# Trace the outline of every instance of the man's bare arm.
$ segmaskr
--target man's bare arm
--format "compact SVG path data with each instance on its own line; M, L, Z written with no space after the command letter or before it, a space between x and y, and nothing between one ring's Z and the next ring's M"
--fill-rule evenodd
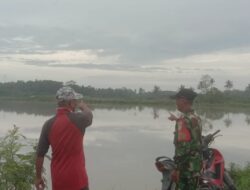
M36 178L35 185L37 190L43 190L45 188L45 184L43 179L42 176L43 165L44 161L44 157L42 156L37 156L36 161Z

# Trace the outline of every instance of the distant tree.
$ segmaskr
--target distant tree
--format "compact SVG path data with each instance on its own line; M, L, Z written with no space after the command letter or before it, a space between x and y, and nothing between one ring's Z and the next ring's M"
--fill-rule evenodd
M145 94L145 90L141 88L139 88L138 94L141 95Z
M178 90L184 89L185 87L185 85L181 84Z
M71 80L66 82L65 81L64 86L75 86L77 83L75 81Z
M210 94L215 95L221 95L221 91L217 88L215 87L211 87L211 89L209 91Z
M158 94L161 90L159 86L155 85L153 89L153 93L156 94Z
M250 84L247 84L249 85L245 88L245 92L250 92Z
M49 80L45 80L39 81L41 80L36 80L34 81L26 81L28 82L20 81L14 82L0 83L0 94L1 96L12 97L23 97L38 96L55 94L57 89L61 87L63 83Z
M199 82L197 87L200 91L201 89L201 92L205 94L209 92L213 86L213 85L215 81L210 75L203 75L201 78L200 82Z
M224 86L226 90L231 90L233 87L233 82L231 80L227 80Z

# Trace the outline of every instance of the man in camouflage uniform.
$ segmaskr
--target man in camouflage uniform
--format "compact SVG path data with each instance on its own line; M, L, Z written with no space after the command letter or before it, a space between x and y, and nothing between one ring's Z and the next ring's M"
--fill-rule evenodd
M200 174L202 165L201 142L201 122L199 117L194 114L192 107L193 101L197 95L193 90L189 89L183 88L175 95L172 98L176 99L176 103L177 109L183 114L178 118L172 114L170 115L169 119L172 121L176 121L174 141L175 149L175 155L174 159L177 167L172 176L177 183L176 190L196 190L198 186L198 181Z

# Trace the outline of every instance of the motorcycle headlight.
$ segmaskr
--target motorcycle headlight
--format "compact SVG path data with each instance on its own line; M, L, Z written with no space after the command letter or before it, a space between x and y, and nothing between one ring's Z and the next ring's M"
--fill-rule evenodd
M204 179L201 181L205 184L209 183L209 181L205 179Z

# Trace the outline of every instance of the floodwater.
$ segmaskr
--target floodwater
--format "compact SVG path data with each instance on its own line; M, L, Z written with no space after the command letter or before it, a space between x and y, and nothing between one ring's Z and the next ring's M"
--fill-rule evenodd
M91 190L129 190L133 189L140 190L160 190L160 185L161 175L156 169L154 165L154 161L157 156L167 155L172 158L174 150L173 142L174 123L168 120L169 111L178 115L179 114L174 107L153 107L123 106L119 105L113 106L94 105L93 110L94 118L92 126L87 129L84 142L85 148L86 162ZM247 109L233 108L229 109L217 108L209 108L197 108L197 112L201 116L203 123L203 134L211 133L218 129L222 130L220 135L211 146L220 150L224 156L226 164L233 162L243 166L250 160L250 111ZM18 102L0 102L0 136L3 136L14 125L18 126L23 134L27 137L33 139L38 139L43 123L53 115L55 111L55 105L47 103ZM50 187L49 159L45 161L47 172L46 177Z

